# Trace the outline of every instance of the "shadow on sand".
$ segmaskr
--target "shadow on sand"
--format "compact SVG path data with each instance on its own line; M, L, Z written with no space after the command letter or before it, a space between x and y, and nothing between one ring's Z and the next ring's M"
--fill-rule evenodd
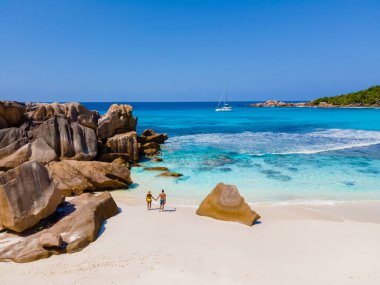
M163 213L164 212L175 212L176 210L176 208L172 208L174 209L164 209ZM150 211L158 211L161 209L158 207L154 207L156 208L151 208Z

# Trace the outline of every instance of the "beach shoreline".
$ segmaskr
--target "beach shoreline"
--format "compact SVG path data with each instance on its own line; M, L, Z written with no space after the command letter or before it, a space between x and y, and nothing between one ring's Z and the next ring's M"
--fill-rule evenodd
M110 219L103 225L98 240L79 252L57 256L25 264L2 263L0 267L0 284L19 284L27 281L31 285L44 283L49 284L179 284L247 284L377 284L380 280L379 265L377 261L380 251L380 232L379 201L329 206L259 205L254 208L263 218L253 228L237 223L220 221L209 218L197 216L193 207L176 207L171 204L169 196L168 206L171 211L161 213L157 210L147 211L143 202L128 199L128 195L117 193L114 197L121 211L118 215Z

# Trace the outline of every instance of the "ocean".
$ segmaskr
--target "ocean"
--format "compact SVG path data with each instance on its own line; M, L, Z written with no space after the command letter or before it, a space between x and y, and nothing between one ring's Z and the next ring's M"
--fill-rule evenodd
M233 112L215 112L216 102L193 103L130 103L134 108L133 114L138 117L138 133L149 127L160 133L168 133L169 139L162 147L163 162L144 161L142 166L167 166L170 170L184 174L181 178L157 177L157 173L145 171L140 167L132 168L132 178L135 182L130 189L124 190L128 196L142 198L148 189L156 193L165 188L169 198L177 204L186 205L197 205L213 188L219 182L236 185L247 201L253 203L333 203L344 201L380 200L380 109L365 108L361 109L281 108L250 108L245 105L251 102L232 102ZM96 109L103 115L112 103L82 103L90 109Z

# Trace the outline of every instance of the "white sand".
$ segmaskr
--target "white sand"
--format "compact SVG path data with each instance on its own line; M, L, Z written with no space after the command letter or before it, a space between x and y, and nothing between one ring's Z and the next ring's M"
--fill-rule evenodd
M261 206L256 209L263 217L262 223L251 227L235 223L224 222L197 216L194 208L179 208L174 212L146 211L145 207L128 204L116 194L118 204L122 209L121 213L107 222L104 231L97 241L78 253L56 256L28 264L0 263L0 284L179 284L183 285L190 284L326 284L380 284L380 204L376 202L349 204L334 206Z

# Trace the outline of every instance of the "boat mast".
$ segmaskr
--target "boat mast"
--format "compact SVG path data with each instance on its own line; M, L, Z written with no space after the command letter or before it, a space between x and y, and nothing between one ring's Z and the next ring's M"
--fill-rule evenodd
M225 83L225 92L224 105L226 105L227 97L227 80Z

